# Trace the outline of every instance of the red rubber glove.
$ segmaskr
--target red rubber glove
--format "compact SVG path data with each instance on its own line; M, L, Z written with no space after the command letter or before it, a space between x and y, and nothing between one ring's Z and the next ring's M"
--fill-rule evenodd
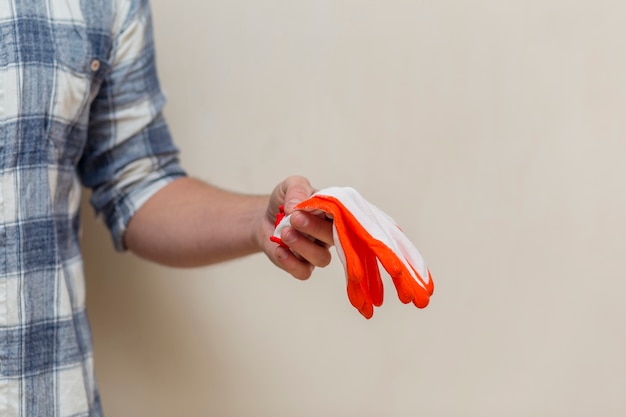
M336 250L345 268L347 283L347 291L350 302L367 320L373 316L373 306L380 307L383 301L383 285L379 269L380 264L391 277L401 302L406 304L411 302L418 308L426 307L433 292L434 286L431 275L418 251L389 216L363 198L356 190L349 188L332 187L320 191L296 206L297 210L324 213L333 220L333 231ZM280 233L283 228L289 225L289 217L279 212L275 231L271 239L281 244Z

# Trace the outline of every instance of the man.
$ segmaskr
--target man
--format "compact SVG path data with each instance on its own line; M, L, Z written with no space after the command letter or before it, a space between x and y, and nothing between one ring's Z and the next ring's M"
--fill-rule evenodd
M203 266L263 250L271 261L297 278L307 279L315 266L325 266L330 261L331 224L306 212L294 213L293 228L284 229L281 236L289 250L269 242L275 215L283 203L287 213L314 191L305 178L293 176L280 183L269 196L249 196L229 192L188 177L178 163L177 152L161 113L165 101L157 80L149 5L146 0L0 0L0 416L102 416L92 361L91 337L85 312L83 268L79 245L79 210L81 183L92 189L91 204L104 219L119 250L128 249L146 259L173 266Z

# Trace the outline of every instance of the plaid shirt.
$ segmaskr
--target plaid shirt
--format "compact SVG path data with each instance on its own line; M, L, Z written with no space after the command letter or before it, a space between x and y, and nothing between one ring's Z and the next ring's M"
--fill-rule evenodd
M94 376L91 337L85 310L85 287L79 243L79 208L82 184L92 189L91 203L110 229L117 249L123 250L123 234L128 221L142 203L171 180L184 175L178 163L177 152L161 114L164 98L156 77L150 11L146 0L0 0L0 416L101 416L102 412Z

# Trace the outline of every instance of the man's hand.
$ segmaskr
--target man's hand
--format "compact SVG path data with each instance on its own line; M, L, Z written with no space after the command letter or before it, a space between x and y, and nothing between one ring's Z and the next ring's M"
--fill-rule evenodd
M263 250L272 262L292 275L296 278L304 280L309 278L314 268L327 266L330 262L331 256L329 249L333 244L332 223L324 217L303 211L294 211L294 207L300 202L309 198L315 191L306 178L298 176L291 176L279 184L271 194L266 213L261 226L258 239ZM292 227L286 227L281 234L281 239L290 249L283 247L269 240L274 230L274 226L277 214L281 205L283 205L286 215L292 214L291 221Z
M308 279L315 266L326 266L331 260L329 248L333 243L331 222L310 213L298 212L292 216L293 227L285 228L281 237L290 250L281 247L269 239L274 230L275 218L281 204L288 214L293 213L296 204L308 198L315 191L304 177L292 176L280 183L269 196L256 196L233 193L192 178L182 178L174 181L152 196L131 219L125 235L126 246L137 255L155 262L176 267L192 267L212 264L262 251L278 266L299 279Z

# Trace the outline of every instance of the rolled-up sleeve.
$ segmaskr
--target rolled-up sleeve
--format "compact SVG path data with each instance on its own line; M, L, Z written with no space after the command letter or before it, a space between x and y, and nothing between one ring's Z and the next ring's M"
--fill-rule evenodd
M128 222L140 207L156 192L175 179L186 175L178 160L178 150L174 144L162 113L165 99L157 77L151 15L148 1L118 1L111 54L106 75L91 105L87 145L79 164L79 171L83 184L93 190L90 201L97 213L102 216L112 235L116 249L125 250L123 239Z

